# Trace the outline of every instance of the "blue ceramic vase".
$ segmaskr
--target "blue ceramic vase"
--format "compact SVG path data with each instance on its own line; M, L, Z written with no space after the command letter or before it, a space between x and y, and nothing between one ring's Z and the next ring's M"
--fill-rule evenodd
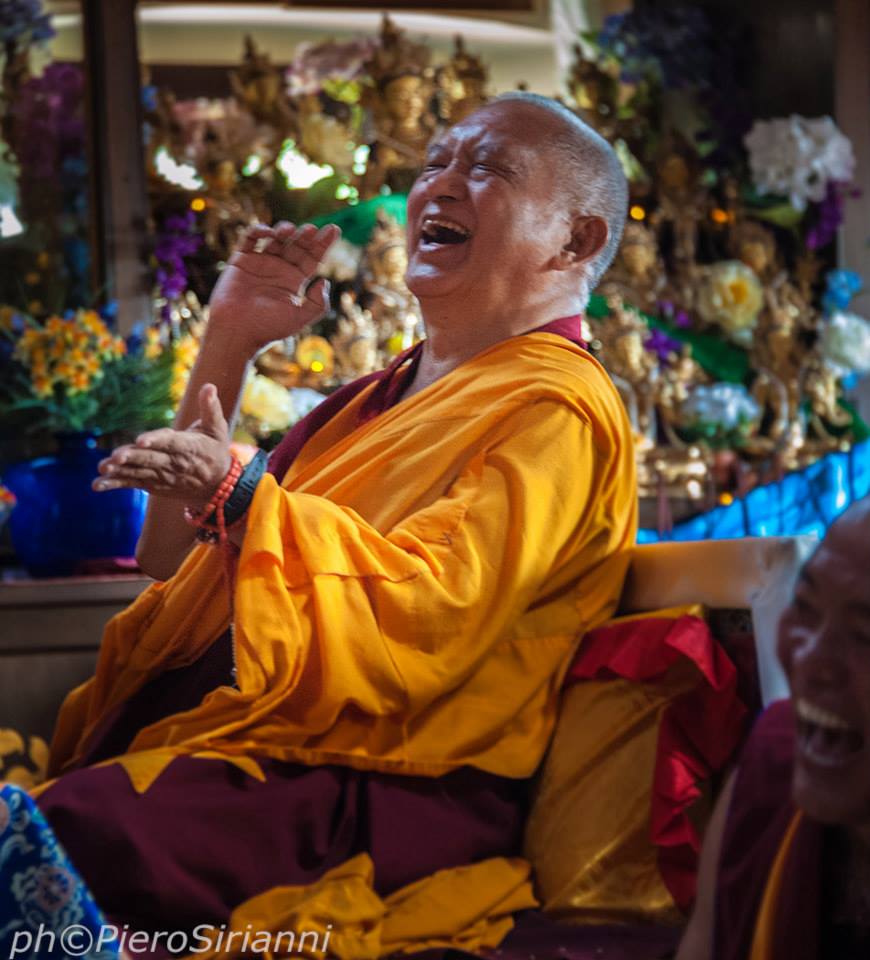
M58 435L58 450L56 454L12 465L3 472L3 481L18 500L9 520L10 535L19 561L33 577L66 576L73 574L81 561L117 557L132 557L143 525L148 496L144 491L127 489L97 493L91 490L91 483L98 473L97 464L108 454L97 447L97 437L92 433L68 433Z

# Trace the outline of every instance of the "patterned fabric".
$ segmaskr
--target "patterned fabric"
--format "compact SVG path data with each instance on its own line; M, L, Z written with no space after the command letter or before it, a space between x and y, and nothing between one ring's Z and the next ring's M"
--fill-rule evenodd
M120 955L115 941L99 949L86 947L88 943L96 944L106 923L83 881L78 875L50 827L28 794L13 784L0 785L0 947L0 957L26 957L32 960L81 956L96 960L114 960Z

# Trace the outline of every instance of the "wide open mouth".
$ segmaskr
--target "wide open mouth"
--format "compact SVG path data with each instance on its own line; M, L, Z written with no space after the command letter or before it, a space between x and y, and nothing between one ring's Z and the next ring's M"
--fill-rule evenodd
M457 222L447 218L426 217L423 221L421 232L421 242L426 245L438 246L449 245L459 245L468 241L472 233L465 227Z
M861 731L844 719L800 698L795 702L798 740L803 752L809 759L822 766L837 766L849 761L864 748L864 737Z

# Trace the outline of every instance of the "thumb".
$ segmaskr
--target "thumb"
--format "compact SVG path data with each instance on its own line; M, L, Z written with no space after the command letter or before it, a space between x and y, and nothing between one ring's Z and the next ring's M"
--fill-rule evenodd
M198 398L200 415L199 430L203 433L213 438L222 440L226 438L228 433L228 425L223 413L218 395L217 389L214 384L206 383L201 388Z

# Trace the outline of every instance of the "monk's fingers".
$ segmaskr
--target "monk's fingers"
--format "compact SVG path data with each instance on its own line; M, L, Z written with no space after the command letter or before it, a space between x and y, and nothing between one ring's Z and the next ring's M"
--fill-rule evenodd
M98 472L104 476L113 476L118 475L129 469L135 470L140 469L170 471L178 471L182 465L174 460L172 454L162 450L130 447L125 449L119 449L112 456L98 463Z
M191 429L185 430L176 430L172 428L162 428L144 433L138 436L132 449L147 449L171 453L188 452L197 442L197 433Z
M299 230L294 223L286 221L278 221L273 228L273 238L270 243L262 248L261 252L272 254L279 257L283 255L283 251L286 244L292 241Z
M262 241L267 240L271 241L274 237L274 229L264 224L257 223L250 226L244 230L236 247L236 252L241 253L252 253L256 251L258 244Z
M148 489L154 493L159 489L175 489L178 485L173 474L168 475L164 472L153 467L144 467L129 465L111 467L105 471L101 471L101 476L95 479L92 485L94 489L99 491L126 486Z
M330 248L340 235L340 230L336 225L332 224L327 225L318 230L311 224L306 224L295 233L283 246L282 256L285 261L297 268L306 280L312 276Z

